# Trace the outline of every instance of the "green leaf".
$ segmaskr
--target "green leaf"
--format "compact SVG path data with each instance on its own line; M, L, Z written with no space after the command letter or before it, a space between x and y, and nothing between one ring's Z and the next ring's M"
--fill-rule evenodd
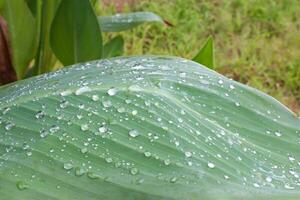
M151 12L132 12L134 13L118 14L111 16L99 16L98 18L101 29L104 32L116 32L123 31L129 29L131 29L143 23L148 22L159 22L163 23L163 20L157 15Z
M58 6L60 2L60 0L53 0L49 1L42 1L42 3L40 6L40 10L39 31L40 35L39 36L38 44L39 44L37 53L35 57L35 63L34 67L37 74L39 74L51 71L54 65L56 60L50 46L50 28Z
M104 45L103 52L103 58L106 58L119 56L123 54L124 48L124 40L122 36L119 35L113 38Z
M209 37L206 42L203 46L199 52L192 60L203 65L209 68L214 69L214 56L213 41L212 37Z
M89 1L77 0L63 0L60 4L52 23L50 35L50 43L53 51L56 56L64 65L68 65L80 62L101 58L102 52L102 41L100 27L99 27L97 19Z
M32 200L49 199L53 200L80 199L97 200L101 199L114 200L150 199L225 200L242 199L295 200L300 198L299 174L300 150L300 119L275 99L257 90L229 79L194 62L179 58L146 56L148 57L121 57L80 64L52 73L25 80L0 88L0 195L2 199L17 200Z
M17 75L19 79L23 77L28 67L29 63L33 58L35 54L36 50L36 22L31 12L27 6L26 2L23 0L6 0L4 7L4 15L6 20L8 24L9 34L11 44L13 61L13 65Z
M39 2L41 2L41 0L26 0L24 1L28 4L27 5L31 12L34 17L36 17L38 13Z

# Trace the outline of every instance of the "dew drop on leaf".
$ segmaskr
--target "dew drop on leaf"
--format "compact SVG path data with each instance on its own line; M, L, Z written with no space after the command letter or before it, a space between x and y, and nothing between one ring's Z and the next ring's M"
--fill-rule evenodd
M257 183L253 183L253 186L257 188L259 188L261 186Z
M133 176L134 175L138 174L139 170L138 169L134 167L134 168L131 169L130 172Z
M75 95L80 95L86 92L90 92L91 90L88 86L84 86L80 88L75 91Z
M171 162L170 159L165 159L164 162L165 165L170 165Z
M113 159L110 157L106 157L108 158L105 158L105 160L108 164L109 163L113 162Z
M207 164L209 168L215 168L215 164L210 162Z
M42 119L45 115L46 114L42 111L38 111L35 116L36 119Z
M30 187L29 186L25 181L18 181L16 184L17 188L20 190L24 190Z
M6 130L10 130L16 125L10 122L6 124L5 127Z
M67 170L71 170L73 168L73 164L71 163L64 163L63 168Z
M266 180L269 184L270 183L272 182L272 178L268 176L267 178L266 176Z
M106 100L102 102L103 107L107 108L112 106L112 102L110 100Z
M171 183L175 183L178 179L177 177L172 177L170 180Z
M99 100L99 96L97 95L92 95L92 100L94 101L98 101Z
M188 151L186 152L185 153L186 158L187 157L191 157L192 155L192 153Z
M106 133L107 131L108 130L106 125L103 125L98 129L100 133Z
M86 169L85 171L84 169L80 167L76 167L75 170L75 175L77 176L81 176L86 173Z
M82 151L80 152L84 154L88 152L88 150L85 146L83 149L82 147L80 151Z
M117 94L117 89L113 87L109 89L108 89L107 93L109 96L113 96Z
M81 130L84 131L88 130L88 128L89 128L87 124L82 124L81 126Z
M146 157L150 157L151 155L152 154L148 151L144 152L144 154Z
M140 134L137 130L133 129L129 131L129 136L134 138L140 135Z

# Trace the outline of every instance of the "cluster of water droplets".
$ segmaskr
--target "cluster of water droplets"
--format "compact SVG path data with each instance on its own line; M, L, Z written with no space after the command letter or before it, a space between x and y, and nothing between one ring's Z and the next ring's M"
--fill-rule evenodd
M244 92L235 83L224 78L215 76L213 72L200 70L196 70L192 73L183 71L170 65L166 65L162 61L156 68L152 68L157 64L146 58L142 62L115 60L78 66L73 70L90 72L82 76L70 78L65 84L67 89L52 92L49 97L41 98L37 97L33 100L20 106L13 105L1 109L0 121L1 131L0 142L6 141L3 136L11 138L12 145L8 145L1 157L8 159L15 151L13 142L14 134L20 134L19 128L28 126L32 132L38 132L39 138L33 137L23 144L24 155L29 159L35 156L37 150L35 146L42 141L44 148L39 149L46 156L61 163L61 168L68 174L74 174L77 178L86 175L92 179L102 179L113 182L117 182L119 176L129 177L130 182L136 184L143 184L152 178L146 174L153 174L154 178L171 184L176 183L200 185L206 182L213 184L229 184L236 181L243 185L255 188L276 188L290 190L294 190L300 186L299 172L300 162L296 155L285 153L285 165L276 161L276 153L282 153L277 148L275 153L267 149L257 149L253 134L260 134L274 141L285 137L285 130L269 127L258 127L259 132L244 131L240 124L234 121L236 115L243 112L254 105L245 105L239 101ZM265 116L273 122L280 119L280 115L269 107L265 109L258 109L252 117L259 116ZM21 118L13 115L14 111L30 108L27 121L33 124L20 124ZM18 189L23 190L29 187L31 181L22 181L20 177L16 184ZM45 76L45 80L70 74L66 70L56 74ZM185 67L189 67L186 60L181 60L176 63ZM298 146L300 143L300 133L298 132ZM157 170L151 172L151 166ZM6 164L2 161L0 168ZM35 95L34 90L28 93ZM95 76L95 68L99 76ZM41 90L43 86L36 85ZM226 106L231 109L226 111ZM21 98L15 95L15 99ZM126 73L121 71L127 69Z

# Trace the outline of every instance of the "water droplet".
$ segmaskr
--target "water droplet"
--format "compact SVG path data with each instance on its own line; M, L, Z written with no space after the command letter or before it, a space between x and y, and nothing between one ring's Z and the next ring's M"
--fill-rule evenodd
M130 137L134 137L134 138L140 135L140 134L137 130L133 129L129 131L129 135Z
M230 86L229 85L230 89L235 89L235 86L231 85Z
M76 167L75 170L75 175L77 176L81 176L86 173L86 170L82 169L84 168Z
M16 125L14 124L9 122L9 123L6 124L5 127L6 130L10 130Z
M60 130L59 126L55 125L54 125L52 126L51 126L49 130L51 132L49 133L54 133Z
M29 188L29 186L26 182L22 181L18 181L16 184L17 188L20 190L24 190L28 188Z
M134 167L134 168L131 169L130 172L133 176L134 175L138 174L139 170L138 169Z
M106 100L102 102L102 105L106 108L111 107L112 106L112 102L110 100Z
M144 181L144 179L142 178L140 178L136 180L136 184L138 184L138 185L143 183Z
M99 96L97 95L92 95L92 100L94 101L98 101L99 100Z
M113 162L113 159L109 157L105 158L105 160L108 164L109 163Z
M165 159L164 162L165 165L170 165L171 163L170 159Z
M291 156L289 156L288 159L293 162L294 160L295 162L295 158Z
M69 102L65 100L64 100L60 103L59 107L60 105L60 108L66 108L69 104Z
M73 164L71 163L64 163L64 164L63 168L67 170L71 170L73 168Z
M257 183L253 183L253 186L257 188L259 188L261 186Z
M73 93L72 92L71 90L65 90L67 91L63 91L59 94L62 96L67 96Z
M137 110L133 110L132 113L132 115L137 115L138 111Z
M171 183L174 183L178 180L177 177L172 177L170 180Z
M3 109L2 114L4 115L8 113L11 109L8 107L7 107Z
M117 94L117 89L113 87L109 89L108 89L107 93L109 96L113 96Z
M93 172L88 172L87 175L89 178L94 179L101 178L101 176Z
M81 153L83 153L84 154L88 152L88 149L85 147L81 149Z
M286 184L283 186L287 189L291 190L295 189L295 187L288 185L290 184Z
M240 103L239 102L235 102L235 104L238 108L240 105Z
M275 131L274 133L277 137L281 137L282 135L283 134L279 131Z
M31 151L27 151L26 154L28 156L32 156L32 152Z
M223 84L223 80L218 80L219 85L220 84Z
M191 157L192 155L192 153L188 151L186 152L185 153L186 158L187 157Z
M106 133L108 129L106 125L103 125L98 129L100 133Z
M88 86L84 86L80 88L75 91L75 95L80 95L86 92L90 92L91 90Z
M266 176L266 180L269 184L270 183L272 182L272 178L268 176L267 178Z
M81 130L84 131L88 130L88 128L89 128L87 124L82 124L81 126Z
M124 107L120 107L116 110L120 113L121 113L125 112L125 108Z
M35 116L36 119L42 119L45 115L46 114L42 111L38 111Z
M43 129L41 130L40 131L40 136L41 138L45 138L49 133L47 130Z
M215 168L215 164L210 162L207 164L209 168Z
M152 154L148 151L144 152L144 154L146 157L150 157L151 155Z

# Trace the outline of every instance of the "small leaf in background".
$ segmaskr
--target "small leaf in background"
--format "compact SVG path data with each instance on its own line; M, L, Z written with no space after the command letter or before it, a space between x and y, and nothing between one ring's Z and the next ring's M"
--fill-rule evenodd
M122 36L119 35L113 38L104 45L103 50L103 57L106 58L119 56L123 54L124 48L124 40Z
M35 54L37 45L36 44L36 21L33 16L25 1L23 0L6 0L4 6L4 15L8 25L9 34L12 53L13 66L16 72L18 79L22 78L24 76L30 61L32 60Z
M97 59L101 58L102 52L102 40L100 28L98 23L97 18L90 4L90 1L76 0L63 0L59 6L51 26L50 39L50 43L53 51L57 58L65 65L69 65L80 62Z
M158 22L163 23L164 21L157 15L151 12L133 12L135 13L118 14L111 16L100 16L98 17L99 23L103 32L117 32L122 31L133 28L143 23L148 22Z
M33 72L34 70L35 74L39 74L51 71L55 63L56 59L54 55L50 46L50 30L52 21L55 15L55 13L60 2L60 0L42 1L35 0L39 10L37 17L39 18L38 23L39 21L38 30L39 34L38 41L38 49L37 53L35 57L35 62ZM30 1L34 1L34 0L30 0Z
M199 52L192 60L203 65L211 69L214 69L214 56L213 41L212 37L209 37L204 45Z

